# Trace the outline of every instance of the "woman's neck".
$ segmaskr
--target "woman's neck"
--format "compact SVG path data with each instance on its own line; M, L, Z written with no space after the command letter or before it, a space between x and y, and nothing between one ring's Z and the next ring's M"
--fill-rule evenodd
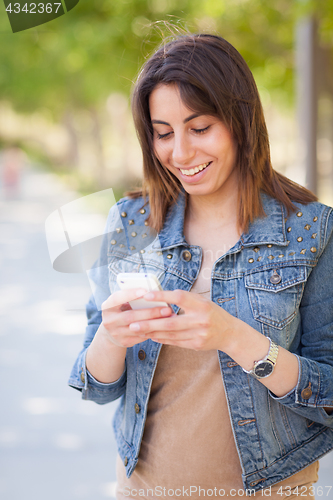
M186 213L186 220L189 225L194 224L198 226L218 228L233 225L238 227L239 204L238 193L235 193L230 196L225 197L221 197L217 199L213 197L189 196Z
M238 223L238 196L234 198L230 197L226 200L219 200L219 202L207 199L199 199L199 197L189 197L185 220L184 233L187 243L202 246L203 251L213 251L220 256L232 247L239 239L242 231Z

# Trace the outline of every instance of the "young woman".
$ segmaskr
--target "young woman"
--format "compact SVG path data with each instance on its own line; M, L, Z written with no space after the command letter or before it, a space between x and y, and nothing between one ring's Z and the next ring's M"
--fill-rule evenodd
M304 497L313 498L319 458L333 448L333 239L333 209L316 202L315 195L274 171L270 163L269 142L259 95L252 74L240 54L225 39L207 34L181 36L165 44L146 62L134 88L132 104L135 123L143 152L144 182L142 191L133 193L112 208L99 262L90 274L98 290L87 306L88 322L84 348L77 359L69 383L82 392L82 398L104 403L121 398L114 422L119 454L117 468L118 498L197 497L205 496L242 498L246 492L275 499ZM146 293L143 289L118 291L115 278L119 272L148 272L159 277L164 291ZM171 306L132 310L128 302L143 295L146 300L164 301ZM156 237L143 249L141 239L155 231ZM131 228L143 228L140 234Z

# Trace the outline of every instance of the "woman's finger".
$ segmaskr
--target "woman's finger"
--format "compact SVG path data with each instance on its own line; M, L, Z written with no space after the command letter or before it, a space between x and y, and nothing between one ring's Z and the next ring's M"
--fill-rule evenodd
M111 309L107 309L102 312L103 322L104 326L110 325L111 328L126 326L135 322L150 321L154 319L162 319L173 314L172 308L168 307L158 307L146 309L134 310L128 305L128 308L125 303L119 307L119 310Z
M107 333L113 343L119 346L124 347L130 347L145 340L141 337L136 335L129 331L128 327L118 327L109 331L107 329Z
M162 301L166 302L170 304L174 304L180 307L184 310L191 309L205 308L209 301L197 294L177 289L173 291L155 291L146 293L143 297L145 300L154 301Z
M131 331L143 333L149 336L153 332L161 332L166 331L169 335L173 332L186 331L193 331L199 328L201 329L207 326L207 320L205 316L195 313L190 313L182 315L177 315L173 313L167 317L158 319L154 321L154 319L149 320L135 321L131 322L129 326Z
M171 345L183 348L191 349L196 350L202 350L204 347L204 342L199 338L180 338L177 337L173 338L163 338L159 339L155 338L150 339L158 343L165 345Z
M159 332L153 332L150 334L144 336L145 339L149 338L152 340L162 343L172 343L182 341L190 341L201 336L199 334L189 330L182 330L184 331L172 332L165 332L167 331ZM139 336L141 333L136 334Z
M172 308L168 307L157 307L153 308L136 310L131 309L123 312L119 315L119 320L121 325L129 326L131 324L136 324L138 321L140 325L142 322L149 323L153 321L153 320L160 321L164 318L173 314Z
M147 290L142 288L134 288L130 290L120 290L115 292L106 299L102 304L102 311L113 308L118 307L125 303L143 297L147 292Z

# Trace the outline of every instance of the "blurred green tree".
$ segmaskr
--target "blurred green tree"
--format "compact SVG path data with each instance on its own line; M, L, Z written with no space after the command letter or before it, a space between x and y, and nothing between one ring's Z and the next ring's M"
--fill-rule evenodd
M242 54L252 70L262 95L269 93L276 103L291 106L294 94L294 41L295 25L300 16L317 15L321 40L328 47L333 47L333 0L277 0L273 2L268 0L81 0L77 6L65 15L42 26L13 34L10 29L3 3L0 3L0 34L1 38L0 61L0 100L7 100L17 112L30 113L42 108L52 115L54 121L62 121L67 128L71 143L66 163L73 166L78 164L79 138L75 121L79 110L88 110L91 130L90 138L94 143L95 156L98 160L96 176L102 186L104 182L105 164L103 148L103 125L99 111L105 104L110 93L119 92L129 96L133 81L145 59L171 33L167 23L172 23L172 31L182 30L218 33L232 43Z
M229 40L238 48L254 72L259 84L273 91L284 92L285 96L293 95L294 37L294 25L299 15L315 11L320 21L320 33L326 44L333 44L333 1L311 2L280 0L273 2L266 0L147 0L81 0L75 8L64 16L38 28L15 34L6 31L8 19L1 15L0 26L2 40L0 54L0 97L10 100L17 109L30 112L39 107L46 107L59 117L67 109L94 106L105 99L112 91L121 91L129 95L132 81L146 57L156 46L167 31L162 22L150 28L151 23L162 20L173 22L176 26L185 27L192 31L216 31Z

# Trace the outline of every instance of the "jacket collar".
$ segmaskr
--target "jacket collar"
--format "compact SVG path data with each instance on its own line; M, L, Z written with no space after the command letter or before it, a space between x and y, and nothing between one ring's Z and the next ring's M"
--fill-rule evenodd
M285 216L282 204L275 199L263 193L261 194L264 211L266 216L255 219L249 226L248 232L242 234L239 242L235 245L234 250L239 249L243 246L251 246L261 244L274 244L287 247L288 243L285 228ZM181 191L176 201L170 208L167 214L164 226L159 234L159 242L162 248L174 247L182 245L189 246L185 239L183 230L184 224L186 201L185 193Z
M280 202L262 192L261 196L264 212L267 216L257 218L249 225L249 229L247 233L243 233L241 237L244 246L251 246L257 244L270 244L283 245L287 246L288 244L285 228L285 215L283 206Z

